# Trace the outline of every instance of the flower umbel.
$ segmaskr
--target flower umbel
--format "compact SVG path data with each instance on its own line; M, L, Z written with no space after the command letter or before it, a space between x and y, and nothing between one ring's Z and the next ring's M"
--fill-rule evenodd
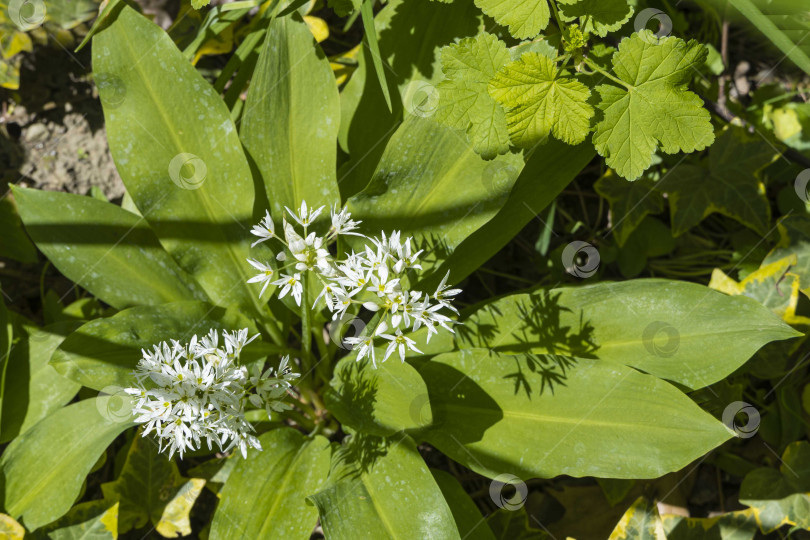
M274 257L276 261L288 263L277 271L293 269L270 282L273 271L270 264L248 259L249 264L261 272L250 279L248 283L263 283L261 295L269 283L279 288L279 299L291 294L299 307L307 296L305 288L319 282L322 288L315 301L316 306L322 299L335 321L343 317L353 304L378 314L376 326L370 332L344 340L347 344L358 347L357 360L370 357L375 365L374 339L388 340L383 362L396 351L403 362L407 351L420 352L415 343L406 333L414 332L423 326L427 327L427 341L441 329L453 332L454 321L441 310L459 314L452 304L453 298L462 291L448 287L449 272L445 275L436 291L432 294L409 287L415 272L423 270L418 258L424 250L414 248L412 237L402 238L400 230L370 238L355 231L361 222L352 220L351 215L346 209L331 208L331 226L322 237L308 230L325 207L311 208L303 201L298 212L285 208L294 221L290 222L282 215L284 239L274 235L269 213L251 232L262 240L275 237L285 248ZM359 253L352 252L344 260L336 260L327 248L340 235L360 236L369 240ZM313 279L306 281L301 276L308 271ZM303 228L303 234L296 231L295 224Z
M248 329L231 332L222 331L223 346L219 346L219 336L213 329L199 340L195 334L187 345L175 340L154 345L152 351L142 350L143 356L133 374L137 380L136 386L125 390L137 400L133 409L136 422L144 425L143 437L154 431L159 441L161 451L168 449L170 458L176 451L182 459L184 451L200 449L204 440L210 450L214 442L223 453L237 447L245 457L249 446L261 450L260 442L253 434L253 427L244 419L244 410L247 403L266 410L269 416L272 411L282 411L290 407L280 401L291 385L291 381L299 376L288 368L289 358L284 357L275 373L272 367L262 372L260 365L250 377L246 367L237 364L242 348L258 336L248 337Z

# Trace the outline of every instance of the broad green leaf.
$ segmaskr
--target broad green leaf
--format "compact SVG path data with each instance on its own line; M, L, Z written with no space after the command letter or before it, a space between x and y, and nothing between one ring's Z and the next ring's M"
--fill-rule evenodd
M93 398L69 405L48 416L9 444L0 459L0 466L5 477L5 508L12 517L22 517L25 525L29 530L33 530L64 515L75 501L90 470L107 447L118 435L133 424L127 421L117 421L107 414L103 407L103 399Z
M249 451L247 459L239 461L220 492L220 503L214 515L210 536L211 540L224 539L284 538L295 539L308 539L316 524L318 516L317 509L306 502L306 498L316 492L324 483L329 472L330 448L328 440L320 436L309 438L290 428L285 427L266 432L259 438L263 451Z
M609 170L594 184L594 189L609 202L611 213L611 229L618 245L623 246L630 235L644 219L647 215L661 213L664 209L662 193L656 188L656 183L648 178L643 178L634 182L630 182L620 177Z
M505 472L523 478L556 476L560 474L620 478L654 478L679 469L732 437L726 427L699 408L685 395L660 379L617 364L556 354L543 357L526 355L508 356L482 349L472 349L440 355L422 363L419 369L428 387L434 421L432 427L419 435L456 461L491 479ZM545 379L547 365L566 365L562 376L550 382Z
M656 504L643 497L639 497L628 509L623 516L610 535L609 540L667 540L663 530L663 525Z
M689 518L678 515L665 515L661 516L667 540L705 540L709 539L724 540L753 540L757 533L758 527L755 510L750 508L746 510L731 512L709 518Z
M64 275L107 303L119 309L143 304L151 305L184 300L206 300L205 294L188 274L180 268L163 248L157 238L144 220L117 206L93 198L66 193L20 188L14 187L14 192L26 229L39 248Z
M420 540L427 538L460 539L451 511L444 499L440 490L410 437L404 435L396 439L379 440L376 446L358 441L356 434L350 444L358 444L364 447L345 453L338 453L333 456L333 466L326 484L322 490L310 497L317 507L325 537L336 540L354 540L360 530L365 538L415 539Z
M686 282L655 279L642 279L615 283L606 282L588 286L535 291L531 293L506 296L480 308L457 327L459 347L485 347L504 352L530 351L536 353L559 354L603 360L616 364L623 364L691 388L700 388L716 382L734 371L766 343L800 335L755 301L744 297L730 297L700 285Z
M533 38L548 26L550 16L550 12L547 0L475 0L475 4L487 15L503 26L508 26L510 34L514 37L520 39Z
M534 150L529 156L502 208L493 218L469 236L453 251L439 270L433 274L425 284L426 290L436 287L446 272L450 270L450 283L457 283L470 274L492 257L523 229L528 222L539 217L539 213L552 201L596 155L590 143L572 146L553 140Z
M0 513L0 535L9 540L22 540L25 534L25 530L24 527L11 517L6 514Z
M199 479L187 479L181 475L174 461L168 459L166 455L159 453L157 443L149 437L144 438L139 434L134 437L119 476L113 481L102 484L101 488L106 500L118 503L118 531L122 533L147 526L154 527L165 537L185 536L191 534L189 512L206 481Z
M236 330L249 327L251 334L255 333L253 324L235 309L226 309L199 302L180 302L156 306L144 306L127 309L108 318L100 318L87 323L68 336L54 353L51 363L59 373L88 387L99 390L114 386L126 388L132 385L132 372L142 356L141 349L150 349L157 343L174 339L181 341L189 340L193 334L200 336L208 333L209 329L222 330ZM259 350L255 342L244 349L243 358Z
M685 163L675 167L659 184L660 189L668 193L672 218L673 234L678 236L696 225L713 212L718 212L730 217L764 236L770 227L770 204L765 194L764 186L755 173L773 161L779 155L770 144L759 138L746 136L740 128L727 128L717 139L708 152L708 157L699 164Z
M191 273L215 304L236 305L260 313L264 308L258 299L258 291L246 284L251 271L245 260L249 255L250 234L254 197L251 173L229 112L219 97L161 29L129 6L122 5L114 20L93 38L93 68L105 114L107 137L116 165L129 194L163 246L184 270Z
M65 336L80 326L79 322L64 321L41 328L37 328L32 325L23 325L24 333L19 342L11 352L4 395L1 441L6 442L29 429L42 419L69 402L76 395L81 385L60 375L49 363L50 358Z
M306 25L297 14L276 18L270 23L248 94L240 134L247 150L263 181L273 216L280 221L285 206L297 209L303 200L314 207L339 203L336 175L336 140L340 118L338 90L329 64Z
M375 368L368 360L357 362L355 355L348 356L340 361L336 367L332 381L324 396L328 409L344 424L365 434L388 436L403 430L419 429L430 425L432 418L426 385L414 368L394 357L380 364L382 350L376 350L378 364Z
M5 196L0 202L0 228L3 232L3 241L0 245L0 256L10 258L23 263L33 263L37 261L37 254L36 249L24 232L20 218L12 196Z
M789 255L784 258L765 264L757 270L749 274L738 283L718 268L713 271L709 287L730 295L740 295L753 299L772 311L786 322L790 324L810 324L810 318L797 314L800 282L798 276L790 272L791 268L795 266L797 259L795 255Z
M795 526L810 531L810 476L810 444L806 441L798 441L789 445L781 457L779 470L767 467L754 470L745 477L740 488L739 501L753 509L763 533L767 534L785 525Z
M523 164L519 155L510 154L486 163L468 144L449 128L439 126L431 120L410 115L401 125L389 142L372 180L365 190L349 199L347 205L352 214L363 221L364 230L371 235L379 235L381 231L401 230L403 235L412 235L420 248L425 248L428 255L422 257L425 270L446 258L462 241L494 216L505 202Z
M625 83L622 87L604 84L596 87L602 99L598 105L604 114L595 131L593 141L597 150L620 176L634 181L652 162L652 157L657 148L671 154L679 151L688 152L704 149L714 141L714 135L709 112L702 107L702 99L685 87L705 61L707 50L695 40L685 41L676 37L658 38L647 29L622 40L612 59L613 72Z
M78 504L70 509L66 515L54 522L36 531L35 538L45 537L54 540L114 540L118 538L119 528L118 522L119 514L119 508L118 503L111 503L105 500L94 500Z
M488 93L507 110L506 115L511 140L518 146L529 148L543 141L550 135L569 144L580 144L590 132L590 119L595 111L587 101L591 91L582 83L569 76L566 71L560 71L553 59L538 53L526 53L518 60L508 64L489 81Z
M447 126L465 131L475 151L487 160L509 151L509 136L507 132L507 118L502 107L487 93L487 84L497 72L510 58L505 44L492 34L483 33L475 37L463 39L459 43L447 46L441 50L442 68L446 78L436 86L438 93L438 106L436 110L436 120Z
M561 19L569 23L579 19L582 31L596 34L604 38L609 32L618 31L623 24L629 20L633 13L633 9L626 0L559 0L558 5Z
M431 469L430 471L452 513L459 532L462 538L472 540L495 540L495 537L475 503L465 491L463 487L455 477L449 473L438 469Z
M776 247L767 255L762 264L764 266L788 257L795 256L795 263L790 267L790 272L798 277L800 291L810 298L810 217L798 215L788 215L779 221L777 227L779 231L780 239Z

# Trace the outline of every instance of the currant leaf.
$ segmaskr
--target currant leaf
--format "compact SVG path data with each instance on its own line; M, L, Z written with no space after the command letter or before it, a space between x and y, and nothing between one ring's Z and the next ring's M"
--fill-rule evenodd
M714 141L714 135L709 112L702 107L702 99L685 87L707 55L707 50L695 40L685 41L675 37L657 38L651 31L643 30L622 41L612 59L613 70L625 86L601 85L596 88L602 99L598 106L604 113L602 120L597 124L593 141L598 152L618 174L630 180L635 180L651 163L653 154L658 146L666 153L687 152L704 149Z
M491 159L500 154L506 153L509 148L509 138L504 110L487 92L487 84L501 66L508 62L510 58L506 45L492 34L484 33L476 37L463 39L458 44L450 45L442 49L442 69L447 78L438 84L439 101L436 113L436 120L451 127L465 130L474 150L486 159Z
M516 38L521 39L533 38L548 26L550 18L550 12L547 0L475 0L475 5L502 26L507 26L511 35Z
M724 130L708 153L708 157L696 165L685 163L675 167L661 183L661 188L668 193L674 235L678 236L699 223L711 213L718 212L734 219L763 235L767 233L770 222L770 206L761 183L755 173L771 162L778 155L765 141L744 136L740 128Z
M561 19L566 22L572 22L579 19L583 32L595 34L604 37L610 32L618 30L629 20L633 13L633 9L626 0L557 0Z
M589 132L589 122L594 113L592 106L586 102L591 92L586 86L558 69L553 60L542 54L526 53L519 60L508 64L490 81L488 88L490 95L506 109L506 118L511 140L517 146L530 147L544 140L549 134L569 144L577 144L583 141Z

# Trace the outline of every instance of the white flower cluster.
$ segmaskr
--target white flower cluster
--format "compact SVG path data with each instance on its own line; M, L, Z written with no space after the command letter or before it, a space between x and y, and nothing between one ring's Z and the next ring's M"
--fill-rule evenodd
M291 224L283 216L284 240L275 235L273 221L269 214L250 232L260 238L253 245L275 237L289 250L292 260L285 268L295 266L295 274L283 274L280 279L273 281L274 269L268 264L248 258L248 263L261 272L247 282L263 282L262 295L269 284L281 287L279 299L291 292L300 307L304 291L300 271L312 271L323 287L315 302L324 300L335 320L342 318L353 304L360 304L369 311L382 312L375 329L366 336L347 338L346 343L359 347L357 360L369 356L376 367L373 340L380 338L388 341L383 362L396 350L403 362L408 349L421 353L412 339L404 335L403 331L415 331L423 326L427 327L427 341L442 328L452 333L453 320L439 311L445 308L458 314L451 298L462 291L446 287L449 272L433 295L409 287L407 278L408 270L422 270L418 260L423 250L414 251L411 237L402 239L399 230L378 238L369 238L355 232L360 222L352 221L351 216L345 209L331 212L332 225L327 234L321 237L312 232L308 234L308 228L323 210L324 206L312 211L303 201L299 212L287 211L304 230L304 236L299 235ZM326 247L342 233L365 237L369 242L360 253L352 252L345 260L335 261ZM277 261L285 261L289 258L284 250L275 256Z
M248 283L263 283L260 298L270 284L281 288L279 298L291 294L299 306L301 305L303 288L300 272L309 270L328 276L334 271L332 259L326 247L340 235L350 235L363 236L353 232L359 223L351 220L350 215L345 209L338 212L333 208L331 215L331 227L325 236L317 236L315 232L308 232L308 228L315 221L325 208L310 209L304 200L297 214L286 207L287 212L303 229L303 236L298 234L293 225L286 221L286 216L282 216L284 239L276 235L274 222L268 211L258 226L254 226L251 233L260 238L251 247L274 238L283 244L286 249L278 252L275 257L278 262L291 261L280 269L280 277L274 280L275 270L270 263L262 263L253 259L246 259L260 273L248 280ZM288 270L287 274L281 271Z
M237 446L245 457L248 446L262 450L252 426L243 418L247 400L256 407L264 407L268 414L290 408L279 400L291 386L291 381L300 376L289 369L287 356L282 359L278 370L268 369L263 374L258 366L251 377L246 367L237 364L242 348L257 337L248 338L248 329L231 332L222 331L224 346L220 347L217 332L213 329L199 340L195 334L187 345L174 340L154 345L152 351L142 350L143 357L139 362L134 374L138 382L135 387L124 390L137 399L133 409L136 423L144 424L143 437L154 431L160 442L160 451L168 449L170 458L177 451L181 458L186 450L199 450L204 439L210 450L214 442L223 453Z

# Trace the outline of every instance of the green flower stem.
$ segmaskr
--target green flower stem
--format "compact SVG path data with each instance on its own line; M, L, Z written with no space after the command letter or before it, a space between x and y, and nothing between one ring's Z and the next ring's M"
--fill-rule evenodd
M590 68L614 82L630 90L633 88L633 87L620 79L616 77L604 70L597 64L589 58L585 58L584 61Z
M314 361L312 353L311 318L308 296L311 281L307 272L303 277L303 289L301 306L301 321L302 325L301 334L302 349L308 369L314 368Z

